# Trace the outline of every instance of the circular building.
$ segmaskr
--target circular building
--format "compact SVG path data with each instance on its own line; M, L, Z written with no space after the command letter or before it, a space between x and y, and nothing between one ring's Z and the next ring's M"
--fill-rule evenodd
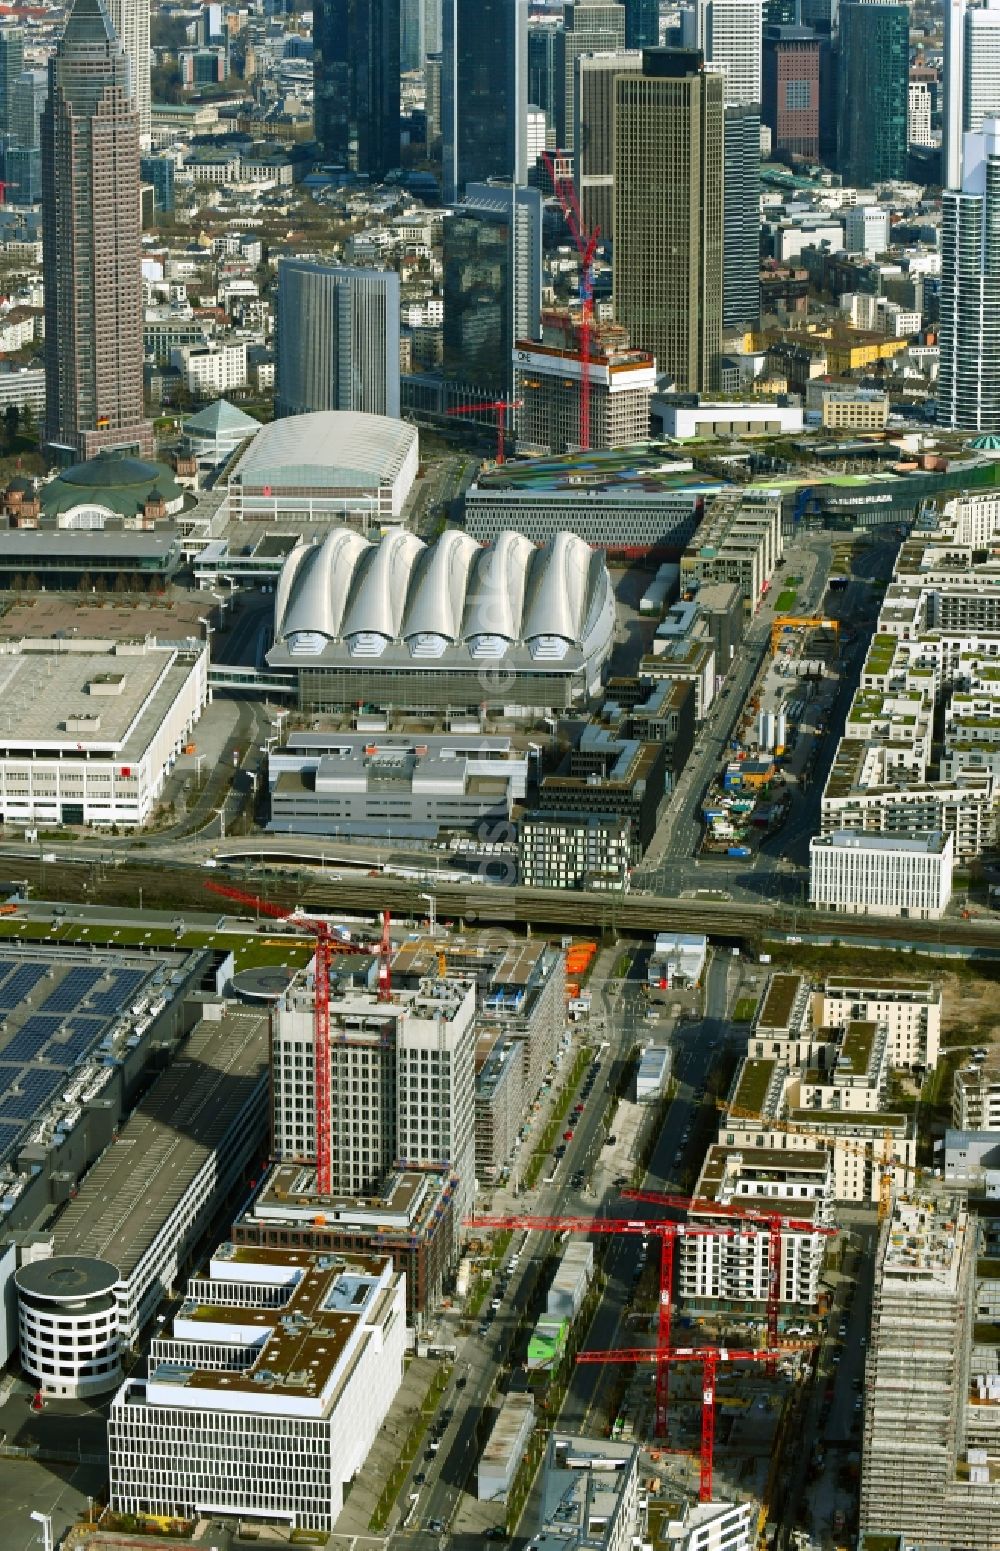
M119 1343L118 1308L114 1290L120 1276L115 1266L101 1259L78 1256L57 1256L20 1266L13 1277L18 1291L20 1356L23 1368L46 1395L68 1398L88 1397L119 1386L122 1378Z
M361 412L328 411L286 417L260 428L229 478L229 506L231 519L327 521L339 518L363 529L399 518L418 472L419 444L417 429L400 420Z
M185 492L166 465L126 455L116 451L104 451L88 461L68 467L42 488L40 499L42 517L55 517L59 528L102 529L109 519L123 519L131 526L143 526L148 522L173 515L183 508Z
M253 1004L272 1004L280 1000L295 977L295 972L282 965L264 965L242 971L233 976L231 984L233 993L243 1001Z

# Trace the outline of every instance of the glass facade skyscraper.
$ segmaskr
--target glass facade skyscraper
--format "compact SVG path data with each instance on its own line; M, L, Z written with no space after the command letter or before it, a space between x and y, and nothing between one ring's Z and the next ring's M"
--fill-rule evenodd
M937 418L940 423L969 431L1000 432L1000 119L988 119L980 132L966 134L963 153L963 182L961 190L946 190L942 196L939 367L937 386Z
M840 10L838 161L844 183L863 188L905 177L908 151L908 110L910 6L881 0L846 0Z
M466 201L445 219L443 231L444 295L444 369L449 378L467 385L470 390L509 395L513 382L512 350L516 339L534 339L540 336L542 273L542 196L536 189L520 188L499 185L470 185Z
M275 410L277 417L323 411L354 411L398 418L400 413L399 319L400 281L397 272L323 264L297 259L279 261L277 294Z
M316 137L327 160L378 181L400 164L400 0L318 0L314 12L314 109Z
M444 0L442 86L443 179L445 201L455 202L471 183L498 180L525 184L527 177L527 0Z
M660 15L659 0L625 0L625 43L627 49L640 49L658 46Z
M760 111L756 103L725 107L725 122L723 326L727 328L755 324L760 319L760 238L761 226L760 203Z

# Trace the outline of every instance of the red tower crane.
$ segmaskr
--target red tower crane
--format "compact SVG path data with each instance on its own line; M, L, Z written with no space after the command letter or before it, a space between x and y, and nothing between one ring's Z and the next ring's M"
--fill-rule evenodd
M249 906L272 918L287 920L315 938L316 946L314 965L314 1045L316 1186L318 1195L329 1195L331 1191L331 1112L330 965L333 954L372 953L372 944L356 942L334 931L326 919L308 917L228 885L207 881L206 888L218 895ZM379 957L378 994L380 1002L391 998L391 953L390 916L387 910L382 916L382 936L377 950Z
M621 1193L623 1198L689 1212L693 1210L717 1216L732 1217L751 1224L760 1223L767 1228L769 1239L767 1316L767 1347L777 1349L781 1289L782 1231L817 1233L824 1236L834 1236L838 1230L809 1220L793 1218L785 1214L768 1212L739 1202L725 1203L707 1199L690 1199L660 1192L636 1189L624 1189Z
M590 408L591 381L590 376L592 331L593 327L593 262L600 236L599 226L588 232L585 228L575 184L569 170L568 157L543 152L543 158L568 227L576 245L581 260L580 289L581 316L580 329L581 383L579 429L579 442L582 450L589 451L591 446Z
M766 1362L769 1368L783 1355L780 1350L765 1348L757 1350L720 1348L690 1348L674 1347L664 1352L659 1348L642 1348L613 1351L584 1351L577 1354L576 1362L592 1364L656 1362L658 1366L676 1362L701 1362L703 1377L699 1501L704 1503L712 1501L714 1451L716 1372L719 1363L742 1362Z
M450 416L467 415L471 412L487 411L495 413L497 417L497 464L503 465L505 458L506 416L509 411L522 407L523 399L482 401L464 403L450 408L445 412Z
M657 1343L654 1353L671 1351L672 1300L674 1249L677 1238L699 1236L728 1238L737 1236L739 1229L685 1224L604 1218L586 1218L504 1215L469 1218L465 1226L482 1230L527 1230L651 1236L660 1238L660 1250ZM666 1361L657 1364L655 1436L662 1438L666 1434L669 1391L669 1370Z

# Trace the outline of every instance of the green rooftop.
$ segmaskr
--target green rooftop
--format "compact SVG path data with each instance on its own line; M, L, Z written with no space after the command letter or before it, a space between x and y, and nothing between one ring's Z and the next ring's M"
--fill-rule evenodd
M744 1062L731 1103L731 1108L741 1114L745 1112L756 1116L761 1114L771 1081L778 1063L773 1059L754 1059L747 1057Z

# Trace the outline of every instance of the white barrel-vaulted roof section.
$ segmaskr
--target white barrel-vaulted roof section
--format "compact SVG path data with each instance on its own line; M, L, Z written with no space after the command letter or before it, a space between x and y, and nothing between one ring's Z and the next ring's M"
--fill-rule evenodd
M410 591L401 632L404 639L412 645L418 637L428 638L425 644L429 647L436 638L453 646L460 638L465 610L470 569L481 548L477 541L458 528L446 531L420 559L413 572Z
M527 582L528 567L535 552L533 543L520 533L506 531L499 534L493 546L481 556L470 579L462 635L475 655L479 648L489 649L493 655L502 650L500 643L512 644L521 640L521 626Z
M403 528L393 528L386 533L358 572L344 619L341 633L345 638L377 636L388 642L399 636L414 565L427 546L417 537Z
M559 638L569 645L580 646L585 632L590 599L593 550L583 539L569 531L561 531L552 538L537 555L531 578L532 584L522 628L522 637L529 646L538 638Z
M276 594L275 637L289 639L301 634L336 639L340 636L343 617L355 572L361 557L373 548L356 530L339 527L331 530L322 541L296 545L283 566Z

